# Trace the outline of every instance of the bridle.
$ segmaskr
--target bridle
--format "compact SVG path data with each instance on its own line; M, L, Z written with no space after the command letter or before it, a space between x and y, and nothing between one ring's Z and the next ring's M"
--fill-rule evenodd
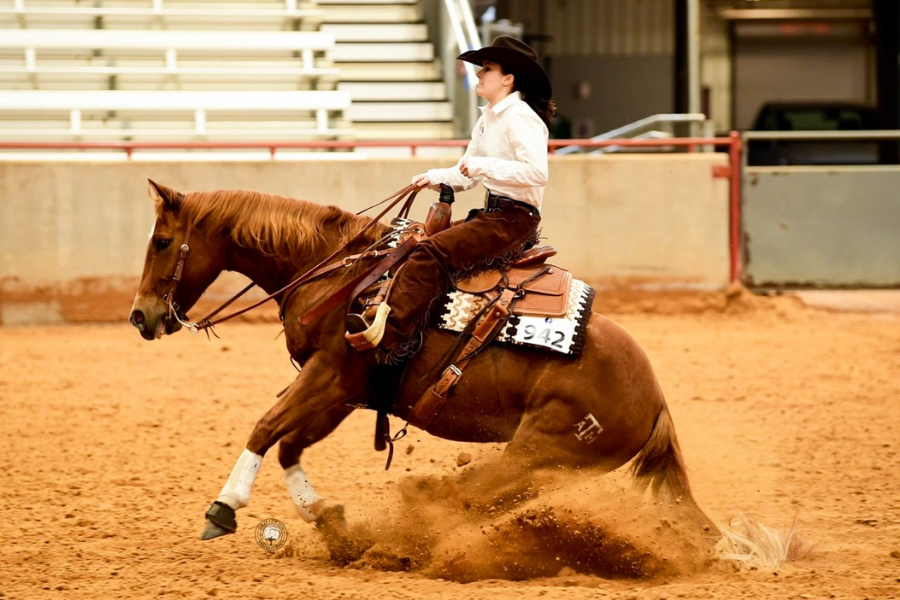
M252 310L270 300L282 295L287 295L301 285L338 269L352 267L360 260L381 257L387 254L391 254L394 250L372 250L359 254L349 256L334 262L337 257L360 238L405 197L406 203L401 211L408 213L418 191L413 185L409 185L357 213L360 214L394 199L379 215L375 217L351 239L306 272L275 292L247 307L213 321L214 317L254 287L256 283L251 283L208 315L197 322L183 320L179 315L179 307L174 301L174 295L182 276L188 252L191 232L191 222L187 226L184 240L179 251L179 258L168 290L164 296L166 308L166 318L175 320L193 334L206 330L216 336L214 326ZM316 306L316 316L323 308L330 307L329 301L333 302L334 296L326 298ZM366 275L373 270L366 269Z
M184 240L179 250L179 257L172 277L170 286L163 298L166 306L166 320L174 319L183 326L189 329L193 333L198 333L193 328L194 323L186 323L180 318L178 313L179 309L178 305L174 302L174 295L178 285L182 277L187 255L190 249L189 243L191 234L192 225L189 221L185 234Z

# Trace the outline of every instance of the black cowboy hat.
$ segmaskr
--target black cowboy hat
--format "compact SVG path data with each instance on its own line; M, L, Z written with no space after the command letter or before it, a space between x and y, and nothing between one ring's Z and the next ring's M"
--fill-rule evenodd
M485 60L500 64L506 73L520 77L519 84L525 94L532 93L543 99L550 99L552 95L552 89L549 78L546 73L537 61L537 55L533 49L518 39L508 36L499 36L492 41L491 45L477 50L466 51L456 58L482 67Z

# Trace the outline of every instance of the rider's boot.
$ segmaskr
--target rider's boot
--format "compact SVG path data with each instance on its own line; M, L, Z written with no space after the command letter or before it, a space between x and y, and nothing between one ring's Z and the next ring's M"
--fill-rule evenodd
M367 319L365 315L354 313L348 314L345 318L345 326L346 330L345 337L350 345L356 350L369 362L376 365L384 364L385 352L379 346L383 339L385 331L385 323L391 307L383 301L371 319Z

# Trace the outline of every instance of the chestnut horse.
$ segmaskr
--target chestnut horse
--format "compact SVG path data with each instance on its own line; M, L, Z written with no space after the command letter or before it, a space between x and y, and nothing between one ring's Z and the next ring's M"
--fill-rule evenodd
M537 469L550 468L614 470L632 460L636 482L691 509L700 525L711 525L692 498L674 427L662 392L645 353L625 330L601 314L591 313L581 355L574 357L495 343L474 358L427 431L442 438L470 442L507 442L502 458L506 483L503 490L471 478L466 482L474 501L498 502L517 493L508 482L525 479ZM147 341L181 330L185 314L223 270L241 272L268 293L274 293L356 237L344 255L362 253L389 231L381 222L365 230L371 220L331 206L247 191L178 192L151 181L151 195L155 196L156 218L130 320ZM265 454L279 440L278 459L297 510L306 522L315 522L328 507L309 482L300 462L302 451L330 434L355 408L368 400L373 367L344 340L346 303L304 326L298 319L317 302L352 279L355 269L336 269L276 298L281 305L288 353L302 367L299 376L255 426L220 495L208 511L203 540L235 531L235 511L247 506L254 480ZM403 419L433 380L426 376L456 340L456 334L429 328L421 349L410 359L392 413Z

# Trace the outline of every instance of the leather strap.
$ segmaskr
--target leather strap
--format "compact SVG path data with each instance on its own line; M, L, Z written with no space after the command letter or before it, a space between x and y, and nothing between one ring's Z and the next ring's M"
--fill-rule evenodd
M328 312L343 302L349 297L354 297L376 281L399 261L410 253L418 242L413 238L409 238L384 259L371 267L336 291L321 300L298 319L302 325L308 325Z
M178 285L182 277L184 265L190 248L191 224L189 223L187 227L184 239L179 251L179 257L171 281L171 285L164 298L165 299L167 318L171 319L177 312L177 308L174 301L174 295Z
M323 276L333 271L353 266L357 261L380 257L389 254L391 250L376 250L360 254L357 254L346 257L340 261L328 265L317 270L310 275L309 280ZM251 283L211 313L205 317L204 321L210 320L253 288L257 284ZM282 308L289 294L298 288L288 291L283 298Z
M460 379L465 368L474 355L493 338L493 334L505 323L511 312L511 305L517 296L516 290L504 289L498 299L473 332L470 339L459 353L455 362L450 364L443 372L440 379L425 392L411 409L410 422L423 429L428 427L446 400L446 395L450 390Z
M194 325L194 329L198 331L211 328L215 325L231 319L247 312L282 294L286 294L316 276L316 272L324 266L329 264L343 251L353 243L359 239L399 202L404 199L404 195L410 193L406 201L411 203L418 192L411 184L384 199L360 212L364 212L391 200L394 200L380 214L375 217L350 240L308 271L295 279L282 288L250 306L214 321L211 320L213 315L218 314L225 306L220 307ZM250 286L235 297L225 303L226 306L245 293Z
M357 254L346 257L340 261L323 267L312 273L306 281L310 281L314 279L325 275L337 270L353 267L359 261L386 256L393 252L393 248L389 250L381 250L371 251L361 254ZM299 288L295 287L286 292L282 298L280 304L279 315L282 321L284 320L284 310L286 307L288 298Z

